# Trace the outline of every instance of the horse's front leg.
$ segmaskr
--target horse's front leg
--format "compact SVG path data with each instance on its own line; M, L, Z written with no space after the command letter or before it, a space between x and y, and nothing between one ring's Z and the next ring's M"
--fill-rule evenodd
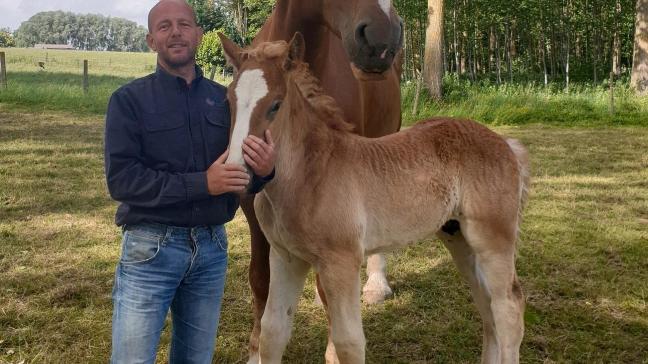
M352 259L340 259L338 255L335 260L323 263L320 269L319 278L324 293L329 324L329 340L326 359L328 363L336 363L336 355L339 363L352 364L365 363L365 339L362 327L360 297L360 275L361 261Z
M284 256L280 255L275 249L271 247L270 256L270 267L271 271L268 301L262 318L259 351L261 363L266 364L281 363L282 354L290 338L293 318L297 309L298 298L303 289L304 282L310 266L308 263L288 253Z
M367 264L366 271L368 279L362 290L363 294L363 300L365 303L372 304L382 303L387 298L392 295L392 291L388 283L386 276L386 264L384 255L380 254L369 255L367 259Z
M268 290L270 278L269 255L270 247L259 225L254 209L254 195L241 197L241 207L247 219L250 230L251 242L251 257L249 269L249 281L252 292L254 322L249 344L249 359L248 364L257 364L259 361L259 337L261 329L261 321L268 296Z

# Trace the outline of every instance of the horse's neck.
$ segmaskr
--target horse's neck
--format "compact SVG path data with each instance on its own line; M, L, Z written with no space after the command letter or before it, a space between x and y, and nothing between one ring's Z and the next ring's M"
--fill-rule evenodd
M324 24L322 6L321 1L283 0L279 0L269 19L264 25L258 36L255 39L253 45L261 42L281 40L290 41L296 32L300 32L305 38L307 57L311 54L319 54L320 48L328 45L322 44L323 36L326 31Z

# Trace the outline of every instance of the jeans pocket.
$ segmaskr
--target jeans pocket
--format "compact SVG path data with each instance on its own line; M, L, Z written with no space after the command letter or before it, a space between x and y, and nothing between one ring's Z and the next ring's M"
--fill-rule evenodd
M217 226L213 226L212 229L212 241L215 242L222 251L227 251L228 247L228 241L226 231L224 227L225 226L219 225Z
M120 260L121 264L138 264L152 261L159 254L162 236L142 231L138 231L126 230L123 235L122 246L122 252Z

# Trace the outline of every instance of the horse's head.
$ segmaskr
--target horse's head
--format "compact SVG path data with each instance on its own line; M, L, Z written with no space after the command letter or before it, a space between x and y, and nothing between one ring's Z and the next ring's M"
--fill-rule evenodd
M226 58L235 69L235 78L229 86L227 96L229 101L232 118L228 163L245 164L242 154L242 142L249 135L254 135L263 139L265 130L269 128L280 110L287 91L286 80L287 73L294 64L303 60L304 54L304 39L298 32L290 43L283 41L264 43L256 48L249 50L244 50L223 35L219 33Z
M351 61L351 66L357 79L372 79L381 78L383 73L389 70L403 43L403 21L397 14L390 0L322 0L324 21L333 32L339 35L343 42L344 47Z

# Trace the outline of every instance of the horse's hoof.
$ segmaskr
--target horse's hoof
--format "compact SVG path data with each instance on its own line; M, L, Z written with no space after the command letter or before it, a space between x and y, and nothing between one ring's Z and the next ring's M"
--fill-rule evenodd
M376 275L371 275L363 288L363 301L368 304L376 304L383 303L387 298L391 297L393 293L389 285L384 276Z
M251 354L247 362L247 364L259 364L259 354L257 353L253 353L255 354Z
M363 294L363 301L367 304L380 304L384 302L387 298L391 297L393 291L389 290L387 291L364 291Z

